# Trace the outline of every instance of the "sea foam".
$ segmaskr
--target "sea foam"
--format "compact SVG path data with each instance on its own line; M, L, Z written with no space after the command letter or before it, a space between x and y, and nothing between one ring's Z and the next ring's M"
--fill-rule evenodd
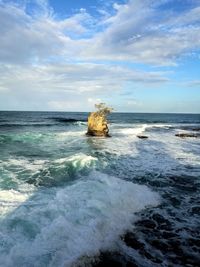
M54 188L47 193L36 191L33 196L14 211L5 216L1 223L0 262L4 267L19 266L72 266L84 256L91 257L99 254L101 250L112 249L117 245L119 238L125 231L129 229L136 218L135 213L143 209L148 206L156 205L160 202L158 194L151 191L148 187L131 183L99 172L94 171L86 178L80 179L73 184L62 188ZM17 195L13 192L12 199Z

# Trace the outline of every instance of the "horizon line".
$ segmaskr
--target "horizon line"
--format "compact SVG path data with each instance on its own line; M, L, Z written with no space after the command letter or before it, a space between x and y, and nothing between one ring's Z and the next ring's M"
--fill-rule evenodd
M113 113L117 113L132 114L177 114L188 115L186 114L191 115L200 115L200 113L186 112L142 112L144 111L140 112L134 111L128 112L118 111L114 111L112 112L111 111L111 115ZM93 111L53 111L45 110L47 111L43 110L44 111L40 110L0 110L0 112L53 112L64 113L62 112L69 113L86 113L95 112Z

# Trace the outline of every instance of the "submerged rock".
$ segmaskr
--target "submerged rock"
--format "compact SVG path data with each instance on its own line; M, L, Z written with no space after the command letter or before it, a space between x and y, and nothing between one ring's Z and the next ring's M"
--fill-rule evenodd
M197 134L191 133L177 133L179 134L175 134L175 136L183 138L189 137L193 137L197 138L199 136Z
M89 117L88 118L88 128L87 135L92 136L99 136L110 137L109 132L108 125L106 117L113 109L109 107L108 107L103 103L99 103L101 104L96 104L95 106L98 110L95 112L90 113Z
M141 135L137 135L138 138L143 139L147 139L148 137L149 136Z

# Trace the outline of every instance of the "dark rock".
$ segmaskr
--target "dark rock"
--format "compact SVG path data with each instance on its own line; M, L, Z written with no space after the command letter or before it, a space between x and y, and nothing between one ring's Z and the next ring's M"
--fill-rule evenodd
M171 231L163 231L162 233L162 237L165 239L177 238L178 237L176 233L174 233Z
M189 238L188 241L189 245L192 246L194 245L200 248L200 239L196 238Z
M198 138L197 137L199 136L197 134L191 133L177 133L179 134L175 134L175 136L183 138L190 137Z
M196 206L192 208L192 213L195 214L196 214L200 215L200 206Z
M167 220L161 215L157 213L153 214L152 218L159 224L165 224L170 222Z
M126 267L139 267L137 264L129 261L128 263L127 261Z
M169 221L162 216L163 215L158 214L154 214L152 217L153 220L157 223L157 227L159 230L163 230L170 231L172 230L172 227L170 221Z
M181 244L179 240L175 239L174 240L170 239L169 241L168 239L169 251L175 252L174 253L177 255L182 256L183 254L183 250L181 248Z
M160 240L152 240L151 243L151 245L155 247L157 249L163 251L163 250L166 251L168 250L168 245L164 242Z
M94 267L108 267L106 266L121 267L126 266L126 258L125 260L124 256L117 252L102 252L97 263L92 265Z
M140 254L144 256L149 260L155 263L160 263L158 264L162 263L162 259L161 261L160 259L155 257L145 250L141 250L143 251L140 251Z
M136 221L136 225L143 226L147 228L152 229L156 228L156 225L154 221L146 219L147 220L141 220L137 222Z
M97 264L93 265L93 267L103 267L107 266L120 267L122 266L122 264L116 260L111 258L107 258L105 257L101 259Z
M123 239L127 246L128 246L132 248L137 250L142 249L144 248L144 244L139 241L136 236L132 233L127 233L124 237Z
M148 137L149 136L141 135L137 135L138 138L143 139L147 139Z

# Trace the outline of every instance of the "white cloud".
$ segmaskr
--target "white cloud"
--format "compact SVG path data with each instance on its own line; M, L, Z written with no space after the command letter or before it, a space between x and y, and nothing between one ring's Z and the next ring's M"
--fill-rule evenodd
M140 62L157 65L175 65L178 57L189 51L196 49L200 49L200 40L198 32L200 32L200 7L195 7L178 14L174 11L172 9L163 11L160 7L164 2L170 2L168 1L157 1L147 0L143 1L135 0L131 0L125 5L116 5L117 13L106 21L109 25L105 31L100 33L93 37L93 40L90 44L88 50L83 51L83 56L90 58L97 58L115 60L124 60L136 62Z
M93 106L98 103L102 103L103 101L99 98L92 98L90 97L87 99L89 104Z
M133 107L141 106L141 102L135 99L129 99L126 101L126 105L132 108Z
M29 109L48 109L51 107L55 110L72 110L73 105L75 110L90 110L93 104L101 100L104 102L103 98L109 98L111 102L114 100L115 96L125 89L127 83L134 87L135 84L151 83L156 85L167 82L167 79L160 73L148 72L140 71L118 66L110 66L102 64L86 63L78 63L74 64L70 64L51 64L32 66L22 65L22 66L4 65L0 66L0 72L3 77L0 82L0 87L7 89L7 95L5 90L4 92L4 96L1 96L0 103L4 107L8 103L17 104L16 109L18 109L19 103ZM81 106L78 108L77 103Z
M62 60L66 60L75 56L76 52L80 50L79 41L74 42L70 35L83 33L89 30L82 25L89 23L90 17L86 12L81 12L63 20L57 20L52 13L47 14L46 12L38 15L39 16L32 16L26 12L26 9L12 4L0 4L0 26L1 24L0 33L0 61L8 63L19 64L27 63L31 64L37 62L53 60L57 59Z
M101 20L98 21L84 10L80 10L79 12L61 20L57 18L53 11L46 3L46 1L39 1L41 9L37 16L27 13L26 9L13 4L0 4L0 39L1 43L0 50L0 60L4 62L15 63L28 63L50 61L50 60L65 61L71 59L87 59L122 60L159 65L175 65L177 57L192 50L200 48L200 40L198 36L200 29L200 6L196 6L189 8L185 11L177 13L171 9L163 11L160 6L169 1L163 1L147 0L143 1L135 0L131 0L126 4L114 4L115 14L108 17L103 15ZM95 25L99 31L95 33ZM101 29L100 25L104 25Z
M186 85L190 87L195 87L200 88L200 80L192 80L188 82L186 82Z
M51 91L62 91L78 93L83 93L87 92L92 93L96 92L101 93L118 90L122 89L126 82L139 83L151 83L155 84L169 81L163 75L162 73L152 72L144 72L123 67L115 66L110 66L103 64L85 63L67 64L51 64L32 66L23 65L19 66L15 65L15 69L12 65L0 65L0 72L3 78L2 78L0 83L1 87L8 88L13 90L22 89L20 90L26 89L38 91L44 90Z
M80 109L80 102L78 101L65 101L59 100L61 101L50 101L49 100L48 105L50 109L50 110L63 111L72 111L76 110L79 111Z
M37 4L36 8L30 10L27 4L20 5L10 1L0 1L0 90L1 94L0 103L3 107L8 106L20 109L20 105L27 107L32 106L32 109L46 108L78 110L78 102L82 111L89 107L99 99L103 101L105 96L114 99L115 93L122 93L128 84L131 89L136 85L147 87L151 85L160 85L168 81L168 72L152 71L152 68L143 68L149 71L144 71L128 67L127 62L132 63L138 62L153 65L176 65L177 58L187 53L200 50L200 3L196 1L184 11L178 12L170 9L165 12L160 6L172 0L157 1L153 0L131 0L124 4L114 4L112 10L98 9L102 15L99 21L82 9L78 12L61 19L48 4L46 0L31 1ZM134 105L133 101L125 104ZM121 60L123 64L117 63L113 63ZM28 4L30 1L22 1ZM194 80L193 84L199 84Z

